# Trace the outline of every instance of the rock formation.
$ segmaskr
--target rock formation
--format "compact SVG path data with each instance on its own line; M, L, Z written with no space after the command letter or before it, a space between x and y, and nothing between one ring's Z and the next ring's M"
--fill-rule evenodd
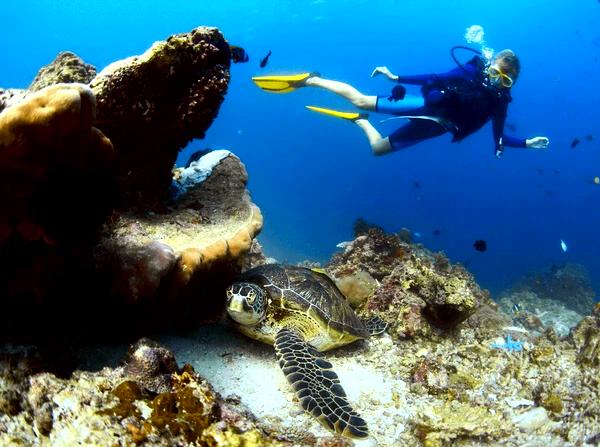
M92 333L112 321L114 330L124 331L189 322L193 324L216 317L221 309L223 287L241 271L243 256L262 227L262 216L246 191L247 175L243 163L228 151L216 160L212 152L189 169L193 172L203 166L203 178L191 175L184 185L173 181L173 167L178 151L194 138L201 138L217 115L229 81L230 50L218 29L201 27L156 43L144 54L113 63L94 77L95 69L71 53L61 53L53 63L43 68L27 91L0 90L0 182L3 192L0 204L0 257L6 267L0 274L0 298L6 314L15 316L2 325L2 332L10 334L52 330L70 332L78 328ZM173 185L181 185L175 196Z

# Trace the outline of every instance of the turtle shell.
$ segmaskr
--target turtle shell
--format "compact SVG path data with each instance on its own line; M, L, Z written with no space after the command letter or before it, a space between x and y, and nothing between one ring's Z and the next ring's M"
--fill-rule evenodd
M256 267L245 272L242 276L242 281L247 281L261 286L268 294L273 306L301 311L319 320L321 325L342 333L353 335L360 338L368 338L369 334L364 324L358 317L334 282L327 275L308 268L277 264L267 264Z

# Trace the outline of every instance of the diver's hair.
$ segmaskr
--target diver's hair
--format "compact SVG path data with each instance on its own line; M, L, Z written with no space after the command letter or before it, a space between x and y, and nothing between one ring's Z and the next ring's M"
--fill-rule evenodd
M521 68L519 59L513 51L509 49L506 49L499 52L495 55L494 60L502 70L505 73L513 79L513 81L516 81L520 73Z

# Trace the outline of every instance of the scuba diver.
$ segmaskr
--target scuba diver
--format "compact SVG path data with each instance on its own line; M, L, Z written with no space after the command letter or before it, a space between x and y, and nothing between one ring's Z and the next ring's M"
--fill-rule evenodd
M382 136L368 120L368 113L345 112L307 105L310 110L354 122L363 130L367 137L374 155L382 155L409 147L428 139L450 132L453 137L452 142L459 142L479 129L491 119L493 127L494 149L496 157L501 157L505 147L528 148L548 148L549 138L543 137L520 139L504 134L504 128L508 105L511 101L510 90L520 74L520 61L512 50L499 51L488 65L479 51L467 47L457 46L452 48L451 55L458 66L447 73L409 76L397 76L384 66L375 68L370 77L382 75L397 83L389 96L368 96L346 83L322 78L318 73L305 73L294 75L252 77L253 81L263 90L284 93L306 86L320 87L344 97L360 109L406 118L410 121L386 137ZM479 53L466 63L461 65L454 53L457 48ZM421 95L406 95L406 89L402 84L421 85Z

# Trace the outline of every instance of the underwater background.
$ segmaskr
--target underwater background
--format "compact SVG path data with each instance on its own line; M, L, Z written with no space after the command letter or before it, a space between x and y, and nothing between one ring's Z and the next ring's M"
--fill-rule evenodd
M145 51L151 42L203 25L219 27L230 44L243 46L251 57L247 64L232 64L229 90L219 114L203 141L194 141L180 155L178 162L183 165L192 151L204 148L228 148L241 158L248 170L251 196L264 214L264 228L259 238L267 255L292 264L307 259L325 263L341 241L353 239L352 224L359 216L392 232L406 227L421 235L414 240L433 250L443 250L451 260L465 263L481 285L497 293L525 274L554 264L575 262L586 266L597 291L600 287L599 228L600 185L593 182L600 173L600 88L600 3L596 0L546 2L541 0L491 2L394 0L236 1L67 1L45 0L3 4L0 70L0 87L26 88L41 66L51 62L60 51L71 50L100 70L110 62ZM354 109L341 99L320 89L303 89L287 95L266 94L250 81L252 75L317 71L327 78L348 82L367 94L387 94L394 85L382 78L369 78L374 66L387 65L395 74L416 74L447 71L455 66L449 54L451 46L464 44L465 29L475 23L484 27L487 45L497 50L512 48L521 58L522 73L514 88L507 121L517 137L548 136L551 142L548 150L507 149L502 159L494 158L490 124L457 145L446 135L388 156L374 157L361 130L349 123L311 113L304 108L305 104L348 110ZM385 136L401 125L399 119L380 123L387 115L371 114L371 121ZM476 239L487 240L487 252L476 251L472 245ZM272 50L267 67L259 68L259 60ZM561 239L567 244L567 251L561 250ZM461 53L459 57L466 60L471 54Z

